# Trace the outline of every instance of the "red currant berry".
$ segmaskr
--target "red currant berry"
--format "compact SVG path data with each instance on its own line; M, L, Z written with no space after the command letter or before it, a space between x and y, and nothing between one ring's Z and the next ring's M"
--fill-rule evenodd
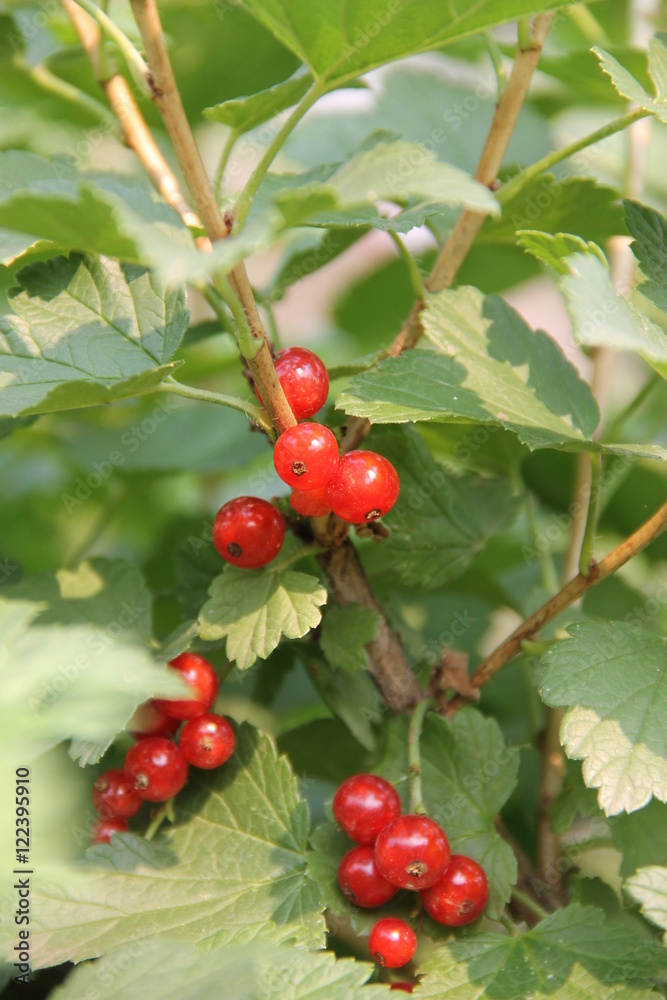
M472 859L462 855L452 855L451 860L441 880L434 886L422 892L422 899L427 913L438 923L452 927L462 926L470 923L479 917L487 904L489 892L488 881L484 871L479 864Z
M294 490L290 496L289 500L290 504L295 511L302 516L311 517L319 517L328 515L331 509L327 496L327 487L323 486L315 490Z
M344 520L356 524L372 521L386 514L395 504L399 496L400 484L398 474L392 464L381 455L368 451L352 451L342 456L335 473L329 482L327 494L332 511Z
M142 801L133 784L121 769L112 769L99 776L93 786L92 797L94 809L102 819L128 819L138 812Z
M162 802L176 795L185 785L188 774L188 765L179 747L171 741L162 737L150 737L136 743L127 752L122 769L133 783L136 790L142 799L153 802Z
M399 887L418 891L433 886L441 879L450 860L450 847L446 836L440 826L431 819L420 815L404 815L386 825L378 837L375 847L376 862L381 875L392 884Z
M355 905L365 908L371 908L380 906L389 901L398 891L396 887L389 884L379 873L376 866L372 846L358 845L347 852L339 864L337 876L339 886L344 895Z
M385 826L401 814L401 802L398 794L391 784L382 778L371 774L360 774L346 779L339 787L334 796L332 807L334 819L350 838L359 844L372 845Z
M208 714L187 722L182 731L179 742L182 753L188 763L202 769L213 769L226 762L233 752L235 745L235 734L228 720L218 715Z
M278 511L272 504L260 498L243 496L226 503L217 513L213 525L213 542L218 552L225 561L240 567L250 569L262 567L274 559L282 548L285 533L284 524Z
M91 833L92 844L109 844L114 833L121 832L127 832L128 828L127 822L122 819L107 818L97 820L93 825Z
M329 389L329 379L326 367L317 355L304 348L290 348L277 353L274 360L277 376L296 419L301 420L312 416L320 410L326 402ZM255 388L256 393L261 402L261 397Z
M180 672L193 691L193 699L156 699L155 703L158 708L173 718L179 720L196 718L207 712L213 705L217 696L218 686L218 679L214 669L210 663L198 654L187 652L178 656L169 662L169 667Z
M151 736L162 736L166 737L174 735L179 727L181 721L170 716L161 709L154 700L150 699L137 708L126 726L134 738L138 740Z
M327 484L336 470L339 456L337 440L331 430L320 424L308 422L290 427L281 434L276 443L273 455L275 469L282 480L293 488L302 490L317 489Z
M402 920L390 917L379 921L372 929L369 938L369 949L372 957L379 965L389 968L399 968L407 964L413 958L417 948L417 938L415 932Z

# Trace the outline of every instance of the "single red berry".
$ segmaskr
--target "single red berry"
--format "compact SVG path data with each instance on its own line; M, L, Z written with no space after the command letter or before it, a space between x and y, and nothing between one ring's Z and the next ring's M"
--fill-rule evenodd
M372 929L369 938L369 949L372 957L379 965L389 968L399 968L407 964L413 958L417 948L417 938L415 932L402 920L390 917L379 921Z
M294 490L290 496L289 503L296 512L302 516L311 517L319 517L327 515L332 511L327 496L327 485L314 490Z
M339 787L334 796L332 807L334 819L350 838L359 844L372 845L385 826L401 814L401 800L394 787L383 778L370 774L359 774L346 779Z
M386 458L372 451L350 451L341 457L336 471L328 485L327 496L333 512L344 520L356 524L372 521L386 514L396 503L400 490L400 480L395 468Z
M176 795L185 785L188 774L188 765L179 747L171 741L162 737L150 737L136 743L127 752L122 769L132 781L136 790L142 799L153 802L162 802Z
M93 825L91 832L91 836L92 844L109 844L114 833L121 832L127 832L128 828L127 822L122 819L107 818L97 820Z
M418 891L431 887L441 879L450 860L450 849L448 841L441 827L430 818L420 815L405 815L393 820L385 826L378 837L375 847L376 862L381 875L392 884L399 887Z
M489 892L488 882L485 872L477 862L470 858L462 855L452 855L451 860L442 878L436 885L423 891L421 895L427 913L438 923L453 927L466 925L479 917L487 904Z
M173 718L181 720L199 717L208 711L216 700L218 688L218 679L214 669L207 660L195 653L185 652L169 662L169 667L180 672L193 691L193 697L189 699L156 699L155 703L158 708Z
M326 367L317 355L304 348L290 348L277 352L274 359L277 376L296 419L301 420L312 416L320 410L326 402L329 389L329 379ZM255 390L258 398L262 401L259 393Z
M166 737L174 735L179 727L181 721L170 716L160 708L154 700L150 699L137 708L126 726L134 738L138 740L152 736L162 736Z
M135 789L133 784L124 772L119 769L112 769L99 776L93 786L92 797L94 809L102 819L128 819L137 813L141 805L142 799Z
M279 437L274 448L273 457L275 469L282 480L294 489L306 490L319 488L327 484L337 469L339 455L338 444L332 431L323 425L311 422L307 422L287 428Z
M247 569L254 569L264 566L275 558L282 548L285 533L284 524L278 510L271 504L261 498L242 496L228 502L217 512L213 526L213 542L219 554L229 563Z
M408 993L413 993L414 985L410 983L404 982L395 982L390 985L390 990L397 990L402 991Z
M235 745L235 736L234 731L228 720L216 714L206 714L185 724L180 736L179 744L184 757L189 764L204 769L213 769L226 762L233 752Z
M347 852L339 864L337 876L339 886L344 895L355 905L366 908L371 908L383 905L395 895L398 889L387 882L378 872L372 846L358 845Z

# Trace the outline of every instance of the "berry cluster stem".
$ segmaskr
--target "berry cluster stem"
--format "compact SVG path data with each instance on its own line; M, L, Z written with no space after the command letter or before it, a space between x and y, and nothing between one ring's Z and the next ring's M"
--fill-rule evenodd
M410 776L410 813L427 815L427 810L423 802L421 777L422 773L420 749L420 741L425 717L428 711L436 706L435 699L425 698L417 705L412 714L409 725L408 734L408 760Z

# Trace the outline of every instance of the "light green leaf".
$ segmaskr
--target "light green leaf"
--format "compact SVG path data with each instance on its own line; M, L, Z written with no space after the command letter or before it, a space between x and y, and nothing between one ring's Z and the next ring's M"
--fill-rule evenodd
M667 933L667 868L655 866L641 869L625 882L625 887L633 898L641 904L641 912L646 918L654 923Z
M0 356L3 362L0 377L0 413L10 415L47 412L93 405L138 394L160 384L175 368L170 362L189 323L184 289L167 291L155 276L141 267L124 265L107 258L89 258L71 255L28 266L18 274L18 287L9 292L13 313L0 318Z
M228 100L203 110L204 117L219 122L228 126L240 135L257 127L298 102L314 81L310 73L299 72L288 79L269 88L248 96Z
M641 809L653 796L663 802L667 801L667 733L663 724L667 707L667 643L658 635L624 623L581 622L567 628L572 638L555 643L542 658L543 670L539 691L547 705L567 707L562 726L561 739L569 757L584 760L583 773L586 785L598 789L599 806L609 815Z
M377 558L388 574L395 575L406 585L431 590L460 575L483 548L488 538L509 528L519 514L520 503L507 479L486 479L474 474L458 477L445 471L433 458L415 428L395 428L374 430L371 446L390 460L399 472L401 487L398 503L382 520L391 533Z
M626 222L629 232L634 238L631 248L647 281L640 285L640 291L664 311L667 311L667 279L665 275L667 267L667 219L654 209L631 200L624 200Z
M516 861L511 849L495 830L494 819L515 788L519 762L518 751L506 745L496 720L484 718L477 709L467 708L457 713L451 722L432 712L426 718L421 741L422 789L427 812L441 824L450 841L453 852L465 853L482 865L489 879L490 895L487 913L494 918L501 914L516 878ZM378 772L407 794L407 784L404 780L409 774L407 755L407 720L397 718L390 727L385 757L378 767Z
M41 624L35 621L41 605L3 598L0 603L0 672L3 694L0 712L3 746L11 747L12 754L28 761L53 744L69 738L100 743L111 740L126 724L138 703L152 696L172 697L182 695L186 688L181 677L156 663L148 649L136 644L136 621L129 603L115 610L114 616L101 625L95 620L103 615L103 600L91 599L90 624Z
M438 948L419 969L423 976L417 995L435 1000L516 1000L520 997L544 1000L651 1000L650 988L667 967L667 952L628 928L622 921L605 920L603 910L573 904L541 921L535 928L515 936L481 933Z
M574 334L579 343L592 347L605 346L638 353L667 378L667 334L638 309L624 299L615 289L607 266L596 256L578 253L568 258L568 273L561 279L560 284L572 321Z
M250 946L222 948L205 955L183 944L148 943L141 941L106 956L99 961L79 966L67 977L67 981L50 994L50 1000L70 1000L74 997L93 997L97 1000L143 1000L150 995L164 1000L179 1000L187 994L188 1000L206 1000L221 995L221 983L226 1000L367 1000L387 997L387 987L381 984L365 985L373 970L372 965L349 959L338 960L329 952L310 953L298 948L285 948L263 941Z
M226 637L226 651L228 658L242 670L249 668L257 658L265 659L279 644L283 636L290 638L300 638L319 623L322 617L319 607L327 601L327 592L316 577L298 571L274 569L250 571L228 566L212 583L209 590L210 598L201 610L199 622L199 634L203 639L216 641Z
M323 947L324 927L317 890L304 871L309 820L306 802L299 798L297 783L286 759L278 756L272 741L245 724L238 734L236 750L223 769L210 772L192 771L186 788L176 801L176 821L161 837L160 845L129 834L116 836L112 845L90 850L86 863L44 873L34 890L31 946L35 967L82 960L152 939L193 943L207 953L228 944L241 945L254 941L293 942L303 949ZM11 954L12 940L2 950Z
M578 449L586 442L599 421L599 412L589 389L553 339L542 331L532 331L513 309L496 296L485 297L471 286L430 295L421 320L432 349L417 349L382 362L375 371L352 377L349 389L338 398L336 406L350 414L364 416L377 423L399 423L424 420L463 420L481 423L497 423L515 432L531 449L558 446Z
M359 604L349 604L343 607L332 606L324 616L320 638L320 645L331 666L353 673L357 671L366 669L368 664L365 646L373 640L376 634L379 616L376 612Z
M243 6L310 67L314 74L327 88L360 75L377 66L419 52L427 51L506 21L562 5L556 0L514 0L501 4L492 0L481 0L473 6L443 7L428 0L387 0L380 8L374 0L363 0L341 8L339 0L324 0L316 5L300 0L242 0Z
M598 246L592 242L587 242L578 236L567 233L558 233L554 234L533 230L520 230L516 232L517 241L523 249L562 275L569 275L569 267L566 259L575 253L580 255L588 253L596 255L604 262L604 255Z
M611 54L596 46L592 50L600 61L601 67L610 77L614 86L619 94L653 114L662 122L667 122L667 35L659 33L649 42L649 71L656 90L655 97L649 95L638 81Z

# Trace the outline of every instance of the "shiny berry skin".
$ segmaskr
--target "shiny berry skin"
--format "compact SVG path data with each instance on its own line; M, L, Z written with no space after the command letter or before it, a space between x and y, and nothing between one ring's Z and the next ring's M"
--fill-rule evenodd
M332 511L327 496L327 485L314 490L294 490L289 498L289 502L292 507L299 515L309 517L319 517L327 515Z
M188 765L179 747L171 741L162 737L150 737L138 742L129 749L124 760L123 771L132 781L136 790L142 799L153 802L162 802L176 795L186 783L188 774Z
M329 379L326 367L317 355L304 348L289 348L276 353L274 360L277 376L296 419L301 420L312 416L320 410L326 402L329 389ZM255 388L256 393L261 402L261 397Z
M417 948L417 938L415 932L402 920L390 917L379 921L372 929L369 938L369 950L373 959L380 965L387 968L400 968L412 960Z
M196 718L209 711L216 699L218 690L218 679L214 669L207 660L195 653L185 652L169 662L169 667L180 672L193 692L193 697L189 699L156 699L155 703L157 707L171 717L179 720Z
M218 512L215 517L212 532L215 547L223 559L233 565L248 569L259 568L266 565L278 555L282 547L285 533L284 523L277 509L267 501L256 497L242 496L228 502Z
M180 736L179 745L186 761L193 766L203 769L214 769L227 761L233 752L235 745L235 736L233 728L227 719L215 714L206 714L185 724Z
M429 888L437 883L443 877L451 856L448 840L440 826L428 817L419 815L403 815L387 824L378 837L375 847L376 862L381 875L392 884L399 887L418 891Z
M137 813L142 803L142 799L134 787L133 783L121 769L112 769L99 776L93 786L92 795L93 805L99 817L103 819L128 819Z
M134 738L138 740L153 736L162 736L166 737L174 735L179 728L180 720L172 717L156 704L155 700L151 699L137 707L126 727Z
M434 886L421 893L426 912L438 923L452 927L462 926L470 923L479 917L487 904L489 892L488 881L484 871L479 864L472 859L462 855L452 855L451 860L441 880Z
M387 902L398 892L397 888L391 885L379 874L375 861L373 848L371 846L359 845L347 852L339 864L337 875L338 883L341 890L351 903L364 908L374 908Z
M333 816L338 824L353 841L364 845L373 845L384 827L401 814L401 800L394 787L382 778L371 774L359 774L346 779L339 787L335 793L332 805Z
M110 843L111 838L115 832L127 832L128 828L127 822L122 819L107 818L97 820L93 825L91 832L92 845Z
M386 514L396 503L400 490L400 479L394 467L385 457L370 451L351 451L341 457L337 470L328 485L327 495L333 512L344 520L356 524L372 521Z
M273 457L275 469L282 480L294 489L304 490L317 489L327 484L336 471L339 459L338 443L333 432L323 425L311 422L307 422L287 428L279 437L274 448Z

